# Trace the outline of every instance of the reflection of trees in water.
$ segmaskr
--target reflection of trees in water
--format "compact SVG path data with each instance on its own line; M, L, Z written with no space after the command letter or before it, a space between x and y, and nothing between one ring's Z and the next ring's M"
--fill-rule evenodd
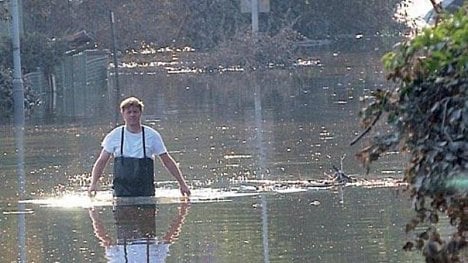
M261 90L261 100L264 109L272 109L278 113L289 113L297 109L312 110L320 105L326 106L342 102L347 103L351 100L357 100L366 89L374 89L382 86L384 81L379 54L375 53L369 54L365 52L359 53L322 52L310 55L315 59L321 60L319 65L287 70L269 70L250 73L244 72L189 74L179 74L167 75L163 73L147 74L125 74L122 78L122 92L126 95L134 94L148 101L163 103L164 109L161 104L147 103L145 110L146 115L160 115L162 111L174 114L178 112L192 111L207 112L227 117L237 112L241 112L253 108L254 104L252 79L256 80Z

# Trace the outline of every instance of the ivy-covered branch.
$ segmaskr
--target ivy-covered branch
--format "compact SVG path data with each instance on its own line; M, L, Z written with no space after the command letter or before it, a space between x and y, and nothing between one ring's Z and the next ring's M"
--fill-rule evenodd
M361 119L365 127L375 126L375 122L368 122L379 117L384 112L387 117L387 124L392 130L384 135L373 136L371 144L360 151L357 156L367 166L387 151L396 147L402 152L408 153L410 158L405 171L404 179L409 185L408 189L415 205L416 216L406 226L407 233L413 232L417 226L428 225L426 230L415 234L414 239L409 241L404 248L411 249L415 247L422 250L429 262L463 262L460 251L466 247L468 230L468 215L465 211L468 207L468 4L466 4L454 15L442 14L440 22L432 28L427 28L413 38L403 43L394 51L383 56L383 62L388 74L388 79L396 83L398 88L391 91L379 91L374 94L374 100L361 111ZM443 240L435 227L439 220L439 214L446 214L457 229L450 240Z

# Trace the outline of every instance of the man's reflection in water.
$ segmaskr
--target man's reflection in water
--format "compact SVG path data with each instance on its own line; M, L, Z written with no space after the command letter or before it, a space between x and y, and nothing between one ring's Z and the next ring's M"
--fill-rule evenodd
M189 209L189 202L182 202L179 207L177 215L172 221L165 235L161 237L157 237L155 233L156 227L156 221L155 219L157 210L155 204L135 205L118 205L114 207L114 216L117 232L117 237L114 241L108 233L107 233L96 209L90 209L89 213L93 226L95 235L99 239L106 250L106 257L109 262L165 262L166 258L169 254L169 247L179 236L181 228Z

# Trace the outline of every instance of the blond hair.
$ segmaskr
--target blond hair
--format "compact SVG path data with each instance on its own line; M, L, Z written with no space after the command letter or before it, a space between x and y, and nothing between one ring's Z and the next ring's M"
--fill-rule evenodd
M120 110L123 111L131 106L135 106L139 108L141 112L142 111L143 111L144 106L143 102L139 99L135 97L129 97L125 99L120 103Z

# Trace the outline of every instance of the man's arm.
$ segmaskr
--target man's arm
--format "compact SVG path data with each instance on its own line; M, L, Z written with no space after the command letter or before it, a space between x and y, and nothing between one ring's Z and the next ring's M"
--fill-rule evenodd
M190 203L188 202L182 202L180 205L177 217L173 220L168 230L164 236L162 238L165 242L169 244L175 241L179 236L181 232L181 229L186 217L189 210Z
M94 232L96 236L101 242L102 245L106 247L110 246L112 243L112 241L110 237L106 232L104 226L104 225L98 214L98 211L94 208L90 208L88 212L89 212L89 215L92 222Z
M170 153L164 153L159 156L163 164L166 168L177 181L178 181L181 193L184 196L190 196L191 193L189 188L185 181L185 179L182 174L174 159L168 154Z
M106 167L107 163L111 156L111 154L107 152L103 149L100 154L93 167L92 172L92 176L90 185L88 189L88 195L91 196L97 195L96 194L98 181L102 174L105 167Z

